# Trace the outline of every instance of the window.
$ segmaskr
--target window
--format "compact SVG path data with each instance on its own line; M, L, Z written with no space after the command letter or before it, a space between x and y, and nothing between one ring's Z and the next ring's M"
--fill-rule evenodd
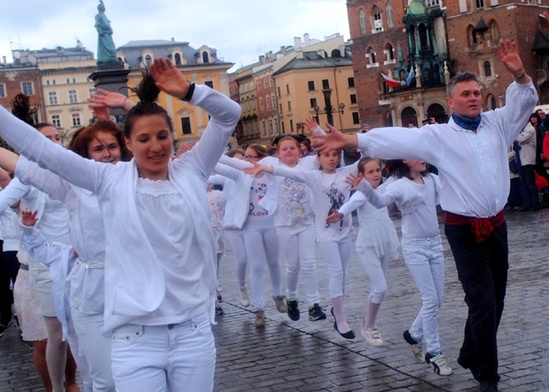
M373 9L374 21L374 26L375 32L383 31L382 21L381 16L381 12L377 6L376 5Z
M310 107L313 108L318 107L317 99L315 98L311 98L310 101Z
M4 84L0 84L0 97L6 97L6 89Z
M61 128L61 124L60 115L54 114L51 117L51 121L52 125L57 128Z
M393 12L392 6L389 2L386 7L386 12L388 27L390 28L394 27Z
M150 67L152 63L152 57L150 55L146 55L145 59L145 63L146 67Z
M175 65L178 66L182 64L181 59L181 55L178 53L177 52L174 56Z
M22 82L22 92L27 95L34 95L32 82Z
M493 44L494 45L500 44L499 43L500 38L498 25L495 21L491 26L491 32Z
M483 64L484 71L484 75L485 77L489 77L492 76L491 64L490 61L485 61Z
M190 119L189 117L181 117L181 123L182 131L183 135L191 135L192 133L192 131Z
M366 66L373 66L377 64L376 59L376 55L373 49L373 48L370 47L365 55L368 60L369 60L369 64Z
M203 53L202 51L202 57L203 63L207 63L211 62L209 60L209 56L208 52L204 51Z
M259 105L260 111L263 111L264 109L263 102L263 98L261 97L259 97Z
M323 89L329 89L330 87L329 80L325 79L323 80L322 81L322 85Z
M52 84L55 85L56 84L56 80L54 80L56 79L52 80Z
M290 94L290 89L288 84L286 84L286 93L289 94Z
M57 93L55 91L51 91L48 93L49 99L49 104L52 105L56 105L58 104Z
M204 84L213 89L214 88L214 84L213 81L205 81Z
M366 15L363 9L360 9L359 14L360 27L360 31L361 35L365 35L366 33Z
M50 80L46 80L46 85L50 85Z
M282 120L281 123L281 127L283 135L285 132L285 124Z
M77 127L81 126L81 120L80 113L74 113L71 115L72 121L72 125L73 127Z
M313 81L308 81L308 91L314 91L315 89L315 82Z
M76 79L74 77L72 80L73 84L76 83Z
M349 77L348 80L348 87L350 88L354 88L355 86L355 82L354 77Z
M385 48L384 52L385 52L386 60L389 64L390 63L394 62L394 50L391 44L388 43Z
M280 87L277 87L278 98L279 97L281 96Z
M266 78L264 81L264 89L267 89L268 87L268 81Z
M66 80L67 85L68 84L70 84L70 80L68 77Z
M293 120L291 119L289 120L290 128L290 132L293 133L294 133L294 131Z
M90 96L96 93L96 89L94 88L89 88L88 92L89 96Z
M282 108L282 104L279 104L279 114L282 114L283 113Z
M261 83L258 83L256 84L257 88L256 88L258 92L261 91Z
M77 103L78 101L77 93L76 90L69 90L69 102L72 103Z
M478 9L482 9L486 6L484 4L484 0L476 0L476 8Z
M291 101L288 101L287 104L289 113L290 112L292 111L291 106Z
M356 104L357 102L357 98L356 94L351 94L350 97L350 103L352 104Z
M270 110L270 99L268 95L266 98L266 109L269 110Z
M360 124L360 122L359 113L357 112L352 112L353 124Z

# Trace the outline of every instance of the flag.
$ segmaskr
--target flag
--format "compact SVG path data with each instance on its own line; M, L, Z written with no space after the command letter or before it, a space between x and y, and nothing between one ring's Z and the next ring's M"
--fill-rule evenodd
M382 76L387 86L392 87L399 87L403 85L405 85L405 83L403 80L402 82L391 78L383 73L381 73Z
M406 80L406 84L409 88L411 84L415 77L415 72L413 66L413 64L412 63L410 69L409 74Z

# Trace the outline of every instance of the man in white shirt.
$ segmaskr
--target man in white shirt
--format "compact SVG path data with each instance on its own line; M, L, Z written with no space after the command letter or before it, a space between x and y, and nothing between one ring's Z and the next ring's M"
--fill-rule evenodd
M318 152L346 147L357 147L363 151L363 155L386 159L416 159L425 160L438 168L442 187L440 196L441 206L446 213L445 232L451 247L469 311L465 329L464 341L458 359L460 365L470 370L476 380L480 382L480 391L498 392L497 330L502 313L507 281L508 257L507 230L503 212L509 190L509 179L507 150L528 119L537 101L537 94L530 77L526 73L514 43L504 39L495 51L505 67L513 76L515 80L507 89L505 107L481 114L482 97L478 75L466 72L455 75L447 86L447 102L454 113L448 124L432 124L417 128L382 128L374 129L365 134L345 135L330 126L331 133L315 144Z

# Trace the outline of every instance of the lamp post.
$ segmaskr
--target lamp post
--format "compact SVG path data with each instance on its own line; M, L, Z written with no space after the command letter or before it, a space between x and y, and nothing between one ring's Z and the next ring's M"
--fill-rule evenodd
M322 90L324 97L325 105L325 109L327 117L327 121L330 125L334 126L332 110L333 112L333 109L331 103L331 88L325 88Z
M314 110L316 115L315 116L317 124L320 124L319 115L320 108L318 106L314 106L313 109Z

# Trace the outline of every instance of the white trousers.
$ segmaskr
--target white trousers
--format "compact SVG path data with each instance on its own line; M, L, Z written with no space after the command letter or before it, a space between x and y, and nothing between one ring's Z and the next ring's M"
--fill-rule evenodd
M315 256L315 234L314 225L306 226L301 232L293 234L285 234L284 231L277 230L282 255L286 264L286 291L288 299L298 299L298 283L299 273L301 272L306 294L306 300L309 307L319 302L318 283Z
M78 341L79 348L86 360L88 364L89 373L91 378L94 392L115 392L115 387L111 367L111 339L104 337L101 333L104 318L102 313L89 315L81 313L75 308L71 307L72 320Z
M329 280L329 295L331 299L344 295L345 287L345 279L351 248L352 239L350 235L338 241L328 242L319 242L318 244L328 268Z
M117 392L126 392L145 391L149 392L184 391L213 391L216 356L215 345L207 311L202 314L184 323L158 326L142 326L129 324L116 329L113 334L112 341L112 370Z
M387 286L386 277L388 269L389 260L391 259L392 255L384 255L380 258L373 247L362 247L360 251L357 249L357 253L362 264L370 280L371 287L370 292L368 297L371 302L377 304L381 304L387 291Z
M246 288L246 272L247 264L246 251L243 234L243 230L237 229L231 229L229 230L224 230L225 237L229 244L233 252L234 257L236 261L236 270L237 280L240 288Z
M279 262L279 252L278 239L274 226L270 227L252 227L243 229L247 257L249 265L251 297L251 304L257 310L262 310L265 306L265 302L263 294L264 290L263 275L265 262L269 269L272 287L273 295L277 296L281 295L281 274Z
M402 250L404 259L417 286L420 292L422 301L422 306L417 316L409 330L410 334L415 340L420 341L424 338L426 345L426 352L433 354L441 351L438 330L437 315L443 299L444 279L444 264L443 251L440 236L439 237L428 239L402 239Z

